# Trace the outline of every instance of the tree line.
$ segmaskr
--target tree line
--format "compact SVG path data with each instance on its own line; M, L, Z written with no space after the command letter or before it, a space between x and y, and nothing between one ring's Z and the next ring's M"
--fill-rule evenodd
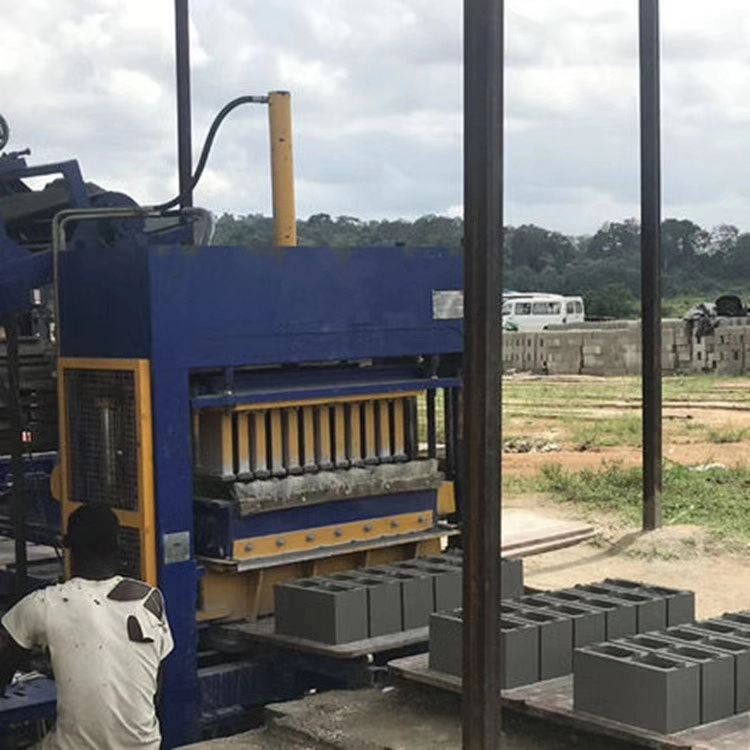
M594 235L570 236L531 224L504 228L504 288L521 291L540 291L584 296L588 315L600 317L638 317L640 286L640 225L635 219L619 222L607 222ZM723 293L745 294L750 288L750 233L743 233L734 225L722 225L708 231L690 220L669 218L662 223L663 291L665 298L690 298L711 300ZM362 220L348 216L331 217L327 214L316 214L297 222L298 244L308 246L354 247L391 245L461 247L463 235L463 221L459 218L429 215L414 220ZM271 218L256 214L241 216L225 214L217 219L214 243L266 247L273 244L273 223ZM686 313L688 302L683 302L682 309L669 310L674 314Z

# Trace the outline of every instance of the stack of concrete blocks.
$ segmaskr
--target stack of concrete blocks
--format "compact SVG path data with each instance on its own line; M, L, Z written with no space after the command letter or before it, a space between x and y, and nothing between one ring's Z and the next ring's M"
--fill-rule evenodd
M326 576L286 582L275 586L275 623L276 633L332 645L348 643L427 627L432 613L439 611L452 611L462 606L463 569L461 552L450 552L442 555L335 573ZM501 559L500 566L504 595L519 597L523 595L523 569L521 559Z
M750 612L725 614L722 618L697 623L669 627L661 631L626 637L610 644L587 646L574 653L574 705L577 710L663 734L668 734L750 712Z
M534 372L554 375L569 374L581 374L583 365L583 331L569 331L561 330L557 331L543 332L536 334L538 339L537 348L537 362Z
M750 340L750 331L748 331L747 325L750 319L727 319L717 328L713 335L715 351L715 373L723 375L740 375L745 372L746 356L745 342Z
M611 325L597 324L535 332L504 332L503 368L507 372L512 371L554 375L583 374L606 376L641 374L642 347L640 323L635 321L624 321ZM663 320L662 325L662 369L665 374L686 374L708 372L731 375L742 375L750 365L750 317L734 319L723 318L714 333L703 337L699 343L683 320Z
M529 594L514 600L503 600L500 605L501 631L501 648L508 662L502 661L503 674L501 678L504 687L513 687L569 675L573 670L576 649L666 628L669 624L680 625L694 622L695 600L693 593L659 587L618 579L608 579L600 583L561 590ZM460 677L462 673L462 618L459 610L449 613L436 613L430 619L430 668ZM509 642L516 648L523 646L528 649L525 653L506 653ZM517 662L527 664L527 670L520 670ZM528 637L528 628L534 633L534 638Z

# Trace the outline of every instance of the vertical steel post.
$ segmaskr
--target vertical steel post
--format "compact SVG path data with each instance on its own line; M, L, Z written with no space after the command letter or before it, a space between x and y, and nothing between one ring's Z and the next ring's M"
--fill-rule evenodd
M465 217L464 304L464 439L463 443L464 479L464 525L463 747L472 750L487 750L500 746L500 664L498 603L500 598L499 563L500 548L501 414L501 322L503 192L504 0L464 0L464 213Z
M659 0L640 0L639 27L640 58L641 156L641 212L642 350L643 468L643 530L654 530L662 525L662 376L661 353L661 176L660 119L660 65Z
M181 198L181 207L188 208L193 206L193 192L191 188L192 176L192 133L191 108L190 51L189 12L189 0L175 0L175 41L176 63L177 108L179 191Z
M274 243L277 247L297 245L293 160L291 101L290 93L286 91L269 92L268 101L271 156L272 196L274 224Z
M8 379L8 407L10 428L12 439L13 504L12 510L14 529L16 576L15 581L15 593L18 598L26 593L27 565L26 528L26 511L24 499L25 475L24 463L23 424L22 409L20 399L20 367L19 330L17 317L13 316L7 320L5 324Z

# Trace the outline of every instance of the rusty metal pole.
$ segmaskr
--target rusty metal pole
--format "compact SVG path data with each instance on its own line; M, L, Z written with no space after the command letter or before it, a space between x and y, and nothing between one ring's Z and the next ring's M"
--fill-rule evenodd
M501 322L503 196L504 0L464 0L464 204L465 226L464 295L464 446L464 525L463 747L469 750L490 750L500 746L500 664L498 603L500 599L499 560L500 551L501 413Z
M185 209L193 206L192 175L192 131L191 108L190 51L189 16L189 0L175 0L175 43L176 65L177 106L178 162L180 206Z
M653 530L662 526L662 376L661 353L661 192L659 0L640 0L639 27L640 58L641 158L641 212L642 350L643 472L643 530Z

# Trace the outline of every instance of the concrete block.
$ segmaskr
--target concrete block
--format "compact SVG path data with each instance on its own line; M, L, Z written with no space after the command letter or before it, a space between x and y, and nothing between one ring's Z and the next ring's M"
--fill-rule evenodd
M512 599L519 598L524 595L523 561L521 558L501 558L499 568L501 587L501 595L503 599L512 598ZM453 564L462 565L463 560L462 555L462 551L458 549L447 551L444 555L437 557L424 558L424 560L430 562L438 560Z
M695 595L693 591L671 589L664 587L647 585L643 588L647 591L664 597L667 605L667 626L673 626L692 623L695 621Z
M735 666L734 659L731 655L709 649L692 646L673 646L661 652L668 657L672 655L689 662L694 662L700 665L701 685L701 724L706 724L726 718L734 714L736 698L735 689Z
M276 585L275 590L275 616L276 632L332 645L361 640L368 638L367 595L364 587L341 581L336 582L319 579L307 579Z
M432 563L420 558L411 561L395 564L394 567L419 570L429 574L432 578L435 604L434 611L451 611L461 607L463 603L463 568L454 565L442 563Z
M342 581L350 581L365 588L367 599L368 636L372 638L398 632L402 630L401 587L398 581L384 577L373 576L369 577L355 571L332 574L326 577L331 580Z
M664 599L641 590L628 590L604 583L599 584L581 585L576 588L635 606L636 610L636 632L641 633L662 629L667 626L667 605Z
M695 596L694 592L653 585L634 582L623 579L605 579L604 583L636 592L640 589L661 597L666 601L667 611L667 627L695 622Z
M523 562L521 558L502 558L500 564L501 586L501 595L503 599L513 599L520 598L524 593Z
M583 603L597 610L605 612L606 620L606 640L610 641L637 633L637 613L635 604L622 600L601 596L576 588L576 592L581 591Z
M677 626L668 628L658 635L665 638L676 641L680 643L690 645L697 645L706 637L705 633L698 632L690 626Z
M539 655L539 637L536 626L513 617L503 616L500 621L501 633L500 643L502 672L501 679L501 688L509 689L535 683L539 680L540 668Z
M600 643L606 641L606 614L602 611L589 608L581 604L562 603L558 604L550 604L549 611L570 618L572 625L573 647L577 648L594 643Z
M720 637L709 637L704 639L699 647L709 647L714 650L730 654L734 657L735 665L735 713L739 714L750 711L750 643L737 640L736 638Z
M416 569L406 569L393 566L378 566L380 567L363 569L369 576L384 576L396 580L400 583L401 591L402 629L409 630L428 626L430 614L435 611L434 588L431 575Z
M719 619L734 623L746 630L750 629L750 612L739 612L737 613L726 613Z
M442 672L458 677L462 676L463 625L462 621L461 611L432 613L429 620L429 667L434 670Z
M513 620L519 620L536 626L538 634L539 662L539 680L545 680L566 675L572 673L573 627L572 622L569 618L550 611L523 609L511 615Z
M641 652L613 644L591 645L575 652L574 663L574 709L663 734L671 734L700 724L700 665L673 657L667 658L660 654Z
M500 622L501 688L508 689L537 682L539 678L539 656L537 627L510 617L503 617ZM463 649L463 633L462 610L458 609L451 612L433 613L430 618L430 648L429 667L458 677L462 677Z

